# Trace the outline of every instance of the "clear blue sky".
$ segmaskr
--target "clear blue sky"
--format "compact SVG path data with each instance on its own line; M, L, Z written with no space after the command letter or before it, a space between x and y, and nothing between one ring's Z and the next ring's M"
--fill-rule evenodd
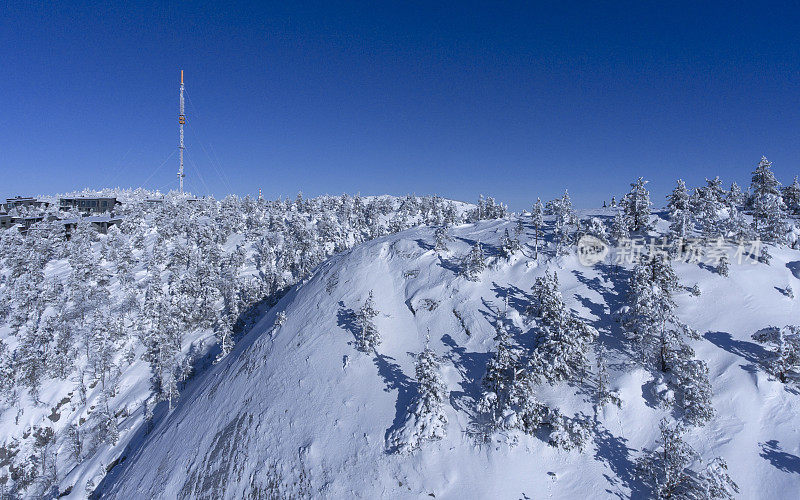
M537 195L549 200L568 187L577 206L592 206L624 190L635 176L645 175L659 203L679 176L692 186L713 175L745 184L762 153L770 158L782 183L800 172L800 8L796 3L680 2L503 3L373 2L266 3L20 2L13 0L0 11L0 196L49 193L108 186L163 188L176 187L177 154L155 170L177 147L178 70L185 69L187 82L187 186L197 194L256 193L260 186L268 198L298 193L434 194L472 201L480 192L507 201L513 209L527 208Z

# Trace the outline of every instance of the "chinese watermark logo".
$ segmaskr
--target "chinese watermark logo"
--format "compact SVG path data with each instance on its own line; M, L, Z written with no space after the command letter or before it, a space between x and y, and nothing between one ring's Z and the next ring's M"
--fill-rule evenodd
M585 266L591 266L604 260L609 253L609 248L607 244L597 237L590 235L583 235L579 240L577 246L577 251L579 262Z
M689 263L700 263L716 267L724 258L729 263L746 264L757 264L762 258L762 243L759 239L746 241L727 241L722 238L710 241L705 241L699 238L680 239L671 241L666 238L649 238L641 237L620 239L618 246L612 248L602 240L592 235L582 235L577 244L577 254L579 262L586 267L605 261L615 264L634 264L639 262L642 257L650 257L661 256L665 259Z

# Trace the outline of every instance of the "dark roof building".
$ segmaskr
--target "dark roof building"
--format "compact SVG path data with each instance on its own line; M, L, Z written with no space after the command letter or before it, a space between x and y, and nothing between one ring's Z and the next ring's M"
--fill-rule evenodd
M114 197L75 197L73 198L60 198L59 203L59 209L63 211L67 211L75 209L85 214L111 212L119 202Z
M37 207L35 208L45 207L49 206L49 203L35 199L37 198L25 197L18 196L13 198L7 198L5 206L7 210L18 207Z

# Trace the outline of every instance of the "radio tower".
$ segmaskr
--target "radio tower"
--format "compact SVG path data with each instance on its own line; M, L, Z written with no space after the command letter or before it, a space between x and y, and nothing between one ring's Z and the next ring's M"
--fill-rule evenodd
M182 195L184 191L183 186L183 181L185 176L184 171L184 136L183 127L185 123L184 104L184 83L183 70L181 70L180 97L179 128L180 132L179 153L179 171L178 171L179 189Z

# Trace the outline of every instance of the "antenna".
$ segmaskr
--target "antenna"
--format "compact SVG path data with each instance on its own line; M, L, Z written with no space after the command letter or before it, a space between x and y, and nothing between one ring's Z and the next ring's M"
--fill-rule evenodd
M183 186L183 181L185 176L184 171L184 133L183 128L185 123L184 104L184 73L181 69L180 97L179 120L180 141L179 144L179 171L178 171L179 189L182 195L184 191Z

